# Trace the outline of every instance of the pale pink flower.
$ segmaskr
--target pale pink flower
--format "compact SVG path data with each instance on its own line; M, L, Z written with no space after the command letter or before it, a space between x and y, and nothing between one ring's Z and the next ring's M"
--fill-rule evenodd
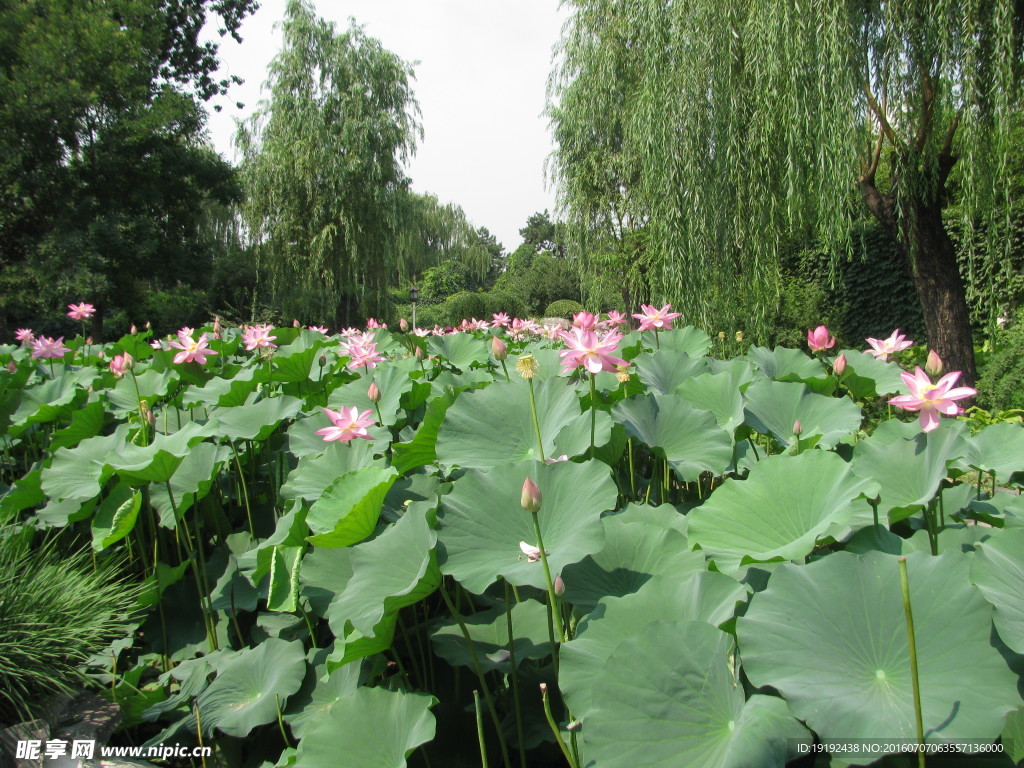
M833 347L836 343L836 339L830 336L826 326L820 325L813 331L808 330L807 337L807 343L810 349L814 352L819 352Z
M892 354L909 348L913 345L913 341L906 339L905 335L899 333L899 329L896 329L891 336L884 340L880 340L872 338L867 338L866 341L871 345L872 349L865 352L886 362Z
M511 319L507 313L492 313L492 327L501 328L507 327L511 323Z
M349 369L354 370L360 367L375 368L377 363L382 361L386 358L376 353L376 342L371 342L365 343L361 341L354 340L347 345L346 352L350 358L348 365Z
M355 438L374 439L368 434L367 427L373 424L372 410L368 409L359 414L358 407L351 407L342 407L338 412L327 408L323 409L332 422L333 426L317 430L315 434L323 436L324 441L338 441L347 442Z
M130 354L124 353L125 354L115 356L109 364L109 368L116 378L120 378L132 368L134 364L134 360Z
M938 354L934 350L930 350L926 361L925 370L929 375L934 376L941 375L943 368L943 362Z
M674 313L670 312L671 304L666 304L660 309L655 309L652 305L642 305L641 306L642 313L636 313L631 316L640 320L640 330L667 330L672 328L672 320L678 317L681 317L681 313Z
M367 329L386 329L388 324L378 321L372 317L368 319L366 326Z
M258 348L277 348L278 345L271 342L278 337L269 334L273 326L269 324L262 325L249 326L243 327L242 337L246 350L251 351Z
M192 338L193 329L186 327L178 331L178 341L169 342L167 346L181 350L174 358L174 363L179 364L187 362L196 362L202 365L206 363L206 356L219 354L208 347L207 333L202 333L197 341Z
M63 345L63 336L55 339L43 336L33 341L32 345L33 349L31 354L31 358L42 358L57 359L62 358L71 351Z
M532 514L537 514L541 508L542 502L542 494L535 482L528 475L524 481L521 491L521 507Z
M592 331L597 329L598 325L598 318L594 314L584 311L574 315L572 325L584 331Z
M561 364L566 372L581 366L593 374L603 371L616 372L618 366L629 366L625 360L612 356L623 335L612 330L601 336L592 331L583 331L578 328L574 328L569 331L562 332L561 337L569 348L559 352L559 356L563 358Z
M79 304L69 304L68 306L70 311L66 314L72 319L82 321L89 318L95 313L95 309L93 305L83 302Z
M429 329L413 328L412 330L412 334L419 337L425 337L430 335L433 331Z
M321 334L328 335L328 328L323 326L312 326L312 325L308 327L308 330L321 333Z
M626 315L615 310L607 312L608 316L605 322L608 328L614 328L627 323L628 319Z
M554 464L561 462L565 462L569 460L568 454L562 454L561 456L555 457L549 457L545 459L544 463L549 465Z
M155 339L149 343L152 349L159 350L163 350L167 348L167 342L157 339Z
M564 331L560 325L554 324L545 324L540 334L546 338L553 341L559 339Z
M845 373L847 366L847 360L844 353L838 356L833 362L833 371L836 376L841 376Z
M349 327L340 331L339 335L344 338L350 338L358 334L363 333L357 329L353 327Z
M524 541L521 541L519 545L522 552L526 555L528 562L538 562L541 558L540 550L538 547L531 545ZM545 549L545 555L550 555L550 550Z
M507 357L507 345L497 336L492 336L491 349L492 355L499 361L504 361Z
M960 371L951 372L933 384L927 373L917 366L913 374L904 372L900 375L911 394L893 397L887 402L910 412L920 412L919 422L923 431L928 432L938 427L940 413L947 416L955 416L964 411L956 405L955 401L975 396L978 391L969 387L954 387L955 381L962 375Z
M35 339L34 335L31 329L25 328L16 330L15 339L24 344L31 344Z
M489 324L485 321L479 320L475 317L470 320L463 319L458 329L465 332L471 331L484 330L489 329Z

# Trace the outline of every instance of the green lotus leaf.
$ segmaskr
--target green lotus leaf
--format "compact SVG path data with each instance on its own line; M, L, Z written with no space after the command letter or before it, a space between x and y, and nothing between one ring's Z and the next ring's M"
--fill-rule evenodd
M658 331L658 341L655 343L653 331L640 334L652 349L678 351L684 352L694 359L706 355L711 346L711 338L702 330L693 326L685 326L666 331ZM629 341L628 334L623 345Z
M560 655L561 662L559 683L575 716L581 718L588 717L593 707L594 677L600 673L608 657L622 641L634 635L643 634L644 628L658 621L702 621L716 627L732 619L737 603L746 599L747 589L732 578L719 573L691 570L678 576L658 576L645 583L637 592L620 597L604 597L581 623L573 640L561 646Z
M6 490L0 500L0 524L4 524L9 519L25 509L46 502L46 496L43 492L41 484L42 478L42 469L36 468L16 480L12 486Z
M182 394L182 401L184 405L201 404L225 407L242 406L256 390L261 382L256 376L264 369L251 367L237 370L232 376L226 371L221 372L220 376L211 380L201 387L191 387Z
M451 366L462 371L468 370L473 363L484 363L490 359L489 343L482 340L469 333L459 333L441 336L431 336L427 338L427 343L429 354L438 355Z
M816 444L823 448L832 448L844 437L859 430L862 419L861 410L856 404L845 398L832 398L814 392L801 383L763 380L750 385L745 392L746 423L762 434L771 434L785 446L795 443L793 427L796 420L801 421L802 431L801 442L807 446L814 436L820 436Z
M996 629L1004 643L1017 653L1024 653L1024 602L1021 597L1024 592L1024 528L1013 528L997 532L976 548L971 567L971 579L994 609L994 621Z
M491 609L464 617L464 623L472 640L476 655L475 663L458 623L454 620L437 624L431 634L431 642L436 654L453 666L458 665L474 668L476 662L484 672L496 670L506 674L510 671L510 662L504 653L508 647L508 628L507 617L503 604ZM544 659L550 655L551 649L549 642L546 605L535 600L525 600L513 606L512 615L515 657L518 665L525 659Z
M1021 425L1007 422L990 425L969 440L972 448L965 461L971 467L996 474L997 479L1005 483L1014 472L1024 471L1024 429Z
M372 441L357 439L345 443L334 441L327 443L318 438L322 446L322 453L305 455L300 458L296 467L288 475L280 491L283 499L303 499L314 501L338 478L348 472L372 465L384 467L384 458L375 458L374 454L386 448L387 442L380 446L377 440ZM305 418L304 422L313 421Z
M270 576L267 600L267 609L271 611L284 612L293 612L297 610L300 581L300 570L305 547L275 545L270 548L271 554Z
M342 591L332 602L326 615L336 636L344 636L343 625L348 622L363 635L372 636L376 626L386 614L415 603L436 591L441 579L435 551L436 533L431 529L425 516L411 511L378 537L353 548L350 559L353 574Z
M602 519L605 537L603 550L566 567L562 575L566 590L565 599L578 610L586 611L592 608L605 596L621 596L635 592L654 576L671 575L681 578L689 573L704 569L704 555L700 552L691 551L684 534L659 525L642 522L631 522L623 515L610 515Z
M344 407L357 407L360 411L371 410L376 420L378 411L383 418L383 424L389 426L394 425L401 414L401 397L413 388L414 382L408 375L416 367L417 360L409 358L392 362L384 362L355 380L339 387L332 392L328 401L328 407L334 410ZM368 392L371 382L376 383L380 392L380 400L376 405L369 399Z
M868 508L861 495L875 492L875 484L853 474L849 465L835 454L812 449L796 456L775 456L764 459L754 466L745 480L727 479L703 505L690 512L688 531L691 544L699 544L723 571L734 570L742 557L762 562L778 558L789 560L806 557L813 549L818 538L825 535L832 527L847 525Z
M70 425L56 432L50 441L49 448L51 452L62 447L73 447L83 440L100 434L103 430L106 419L106 412L102 403L98 401L92 401L72 413Z
M594 708L586 717L582 731L585 755L597 765L628 765L640 768L666 768L684 765L695 768L783 767L797 752L797 745L810 745L812 737L790 713L783 699L756 694L746 700L730 636L702 621L657 622L646 627L644 633L624 640L611 654L593 681Z
M718 475L726 470L732 459L732 437L719 427L712 412L697 409L676 395L647 395L628 399L617 404L612 411L613 418L625 426L627 433L660 452L683 479L689 481L693 480L706 470Z
M677 387L676 392L681 398L699 410L709 411L714 415L719 427L731 435L744 421L744 406L741 388L751 380L752 374L748 366L736 366L728 370L718 373L706 373L689 378Z
M65 372L58 378L48 379L40 383L29 386L20 391L20 401L17 408L11 416L11 426L8 431L12 437L17 437L31 424L52 422L70 415L75 405L85 400L87 396L86 389L80 386L74 374Z
M412 469L436 463L436 444L440 427L444 420L448 409L454 401L454 395L446 394L434 398L427 403L423 419L411 440L393 444L393 465L398 472L403 475Z
M737 633L747 675L755 686L773 686L785 697L794 713L823 739L916 739L916 731L907 632L897 557L880 553L859 556L838 552L805 566L784 565L775 570L766 589L753 597L749 610L737 621ZM1002 656L990 643L992 609L967 579L968 563L963 554L950 552L937 557L915 552L907 556L925 734L928 742L997 738L1007 714L1020 704L1014 680Z
M521 354L509 358L505 361L511 380L519 379L515 371L515 367L521 357L527 355L533 355L539 370L534 380L535 384L547 379L562 377L561 359L556 348L541 347L539 342L533 341L526 345ZM502 380L503 374L495 377Z
M901 377L901 369L897 363L883 361L861 350L848 349L836 354L844 354L847 362L846 372L840 378L843 387L851 391L855 398L864 399L899 393L906 390Z
M851 465L853 473L865 479L877 482L880 496L879 515L887 514L890 522L897 522L918 511L932 499L947 476L949 463L966 454L970 447L955 429L940 428L928 433L918 431L911 439L901 438L893 439L888 434L876 441L873 435L859 442L855 448Z
M374 466L366 466L347 473L333 481L311 507L306 519L314 534L308 538L310 542L319 547L337 547L350 546L367 538L374 532L385 496L398 476L394 469Z
M708 362L701 356L691 356L683 351L665 349L649 355L642 355L634 361L640 381L646 386L651 394L672 395L679 386L694 376L706 373L708 369Z
M156 487L151 489L150 501L158 512L161 524L168 528L174 528L181 516L191 508L193 504L202 499L211 491L224 465L232 454L227 446L204 442L193 445L191 450L178 465L169 481L170 491L165 487Z
M373 454L385 452L391 439L390 430L375 423L367 429L373 440L358 438L348 442L326 441L315 432L332 424L322 408L316 408L309 415L301 416L286 428L289 452L297 458L314 457L326 453L337 452L337 462L343 463L350 469L361 465L346 457L346 453L356 453L361 460Z
M100 505L92 521L93 548L99 552L127 536L134 528L142 502L141 492L131 489L126 483L119 483L106 497Z
M301 692L291 699L288 713L284 714L284 719L289 725L293 733L300 739L304 737L306 726L322 716L327 716L339 701L352 695L357 691L360 673L360 664L348 664L337 668L324 679L316 681L312 690L305 694ZM308 675L315 674L311 669Z
M323 343L317 335L303 334L288 344L283 344L275 351L271 361L271 377L273 381L297 383L316 379L319 372L319 365L314 366L314 361L318 356ZM287 329L275 329L275 333L280 333Z
M196 705L199 709L203 731L210 733L217 729L231 736L246 737L255 727L275 721L278 711L278 700L282 707L287 698L299 690L307 666L301 642L290 642L277 638L271 638L252 648L243 649L219 667L217 677L197 698Z
M106 461L126 447L125 434L127 430L123 428L110 435L88 438L82 441L73 449L63 448L56 450L50 465L42 470L41 488L50 500L72 500L81 502L95 498L100 494L101 488L113 472Z
M339 699L329 710L306 722L303 737L298 747L297 764L311 768L334 768L342 757L345 768L405 768L407 756L418 746L434 738L435 720L429 709L438 701L432 696L362 687L350 696Z
M133 485L141 485L148 482L161 483L169 481L179 466L195 445L216 432L219 427L214 423L201 424L195 421L190 421L174 434L157 433L148 446L127 445L122 446L116 455L108 457L108 464L122 479Z
M1001 742L1006 748L1006 752L1014 765L1019 765L1024 759L1024 707L1020 707L1010 714L1007 718L1005 726L1001 734Z
M439 462L446 467L456 466L476 468L488 468L540 458L531 410L528 385L523 379L507 382L499 380L484 389L464 393L449 407L444 421L440 427L436 445L436 454ZM558 447L562 453L580 454L589 448L590 413L582 413L575 389L562 378L534 382L537 416L546 457L556 457L556 439L561 431L576 421L575 441L572 445L560 440Z
M166 396L173 386L181 380L177 371L167 368L160 370L150 368L140 373L136 373L134 380L131 375L120 378L113 388L105 390L105 396L115 411L125 412L138 410L140 398L151 405L156 401Z
M797 382L805 382L815 379L821 379L827 376L822 363L818 360L810 357L800 350L782 347L771 348L752 346L744 357L756 365L758 372L764 377L778 381Z
M267 439L281 421L295 417L303 404L296 398L288 396L270 397L253 401L258 395L253 394L245 405L234 407L223 407L215 409L214 414L219 425L219 433L231 440L253 440L262 441Z
M552 575L600 550L603 543L601 513L615 506L617 491L607 468L603 463L591 461L584 464L561 462L554 464L501 464L486 472L468 471L454 483L453 491L442 497L438 533L442 571L451 575L472 592L480 594L501 575L513 585L528 585L547 589L541 562L529 562L520 547L521 541L536 547L536 537L531 516L521 505L522 485L527 476L533 477L543 496L538 518Z
M353 627L351 622L343 622L336 620L335 626L343 623L344 635L336 635L335 649L327 659L326 667L330 671L374 655L383 653L393 647L398 610L386 613L375 627L372 635L364 635Z
M314 613L321 617L326 617L329 606L336 596L344 591L353 573L351 562L351 554L354 548L323 548L311 547L304 556L300 577L302 585L301 592L309 601Z

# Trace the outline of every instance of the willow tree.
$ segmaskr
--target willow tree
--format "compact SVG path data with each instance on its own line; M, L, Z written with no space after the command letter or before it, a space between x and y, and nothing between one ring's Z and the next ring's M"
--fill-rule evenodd
M328 321L340 328L384 309L388 284L404 266L396 262L398 239L409 208L408 180L402 168L420 133L408 65L353 23L347 31L336 34L335 25L318 18L305 0L289 0L283 25L283 48L270 65L267 87L271 93L235 138L243 156L243 178L247 195L244 216L268 281L273 303L286 315Z
M1009 188L1010 127L1020 93L1022 3L1007 0L567 0L574 10L561 44L561 64L552 79L550 108L558 146L554 162L562 203L579 233L642 231L652 291L684 306L690 319L715 330L746 300L754 323L769 304L777 281L776 254L783 238L815 238L838 255L848 250L852 221L869 211L896 240L914 281L925 318L929 345L973 381L975 368L963 279L942 217L952 170L957 167L963 225L975 235L964 240L973 244L998 230L991 217ZM1003 247L985 247L977 258L1000 259Z

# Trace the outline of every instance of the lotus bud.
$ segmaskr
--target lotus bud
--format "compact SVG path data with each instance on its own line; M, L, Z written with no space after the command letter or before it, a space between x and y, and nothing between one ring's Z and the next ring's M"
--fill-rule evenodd
M723 330L718 333L718 338L720 342L724 343L726 339L726 334Z
M516 370L522 378L529 380L535 377L539 372L539 365L536 360L532 355L523 355L516 363Z
M742 343L744 339L744 333L741 329L741 331L737 331L735 335L735 341L738 343Z
M563 597L565 593L565 585L560 574L556 574L553 580L553 584L552 585L554 593L557 597Z
M145 326L146 330L151 330L152 326L150 321L145 322Z
M835 375L841 376L845 373L847 366L847 361L845 354L841 354L833 361L833 370Z
M424 351L421 347L417 346L415 349L414 355L416 359L421 361L425 359L426 356Z
M940 357L934 350L930 350L926 361L925 370L930 376L937 376L941 374L943 370L943 363Z
M499 361L502 361L506 359L508 353L506 344L497 336L493 336L491 346L492 355Z
M567 724L566 729L570 732L574 732L579 731L582 726L582 721L578 719L575 719Z
M536 515L539 511L542 501L541 491L529 476L524 481L522 488L521 501L521 506L532 514Z
M404 317L400 319L399 325L400 329L403 333L408 332L409 328L409 324Z
M137 334L137 328L135 324L130 325L130 334L133 335Z
M319 357L319 366L322 368L326 366L327 362L326 355L322 353Z
M798 437L802 434L803 430L802 424L799 419L795 419L792 429L794 436Z
M223 331L223 327L219 316L215 315L214 320L212 327L212 330L215 338L220 338L220 335Z
M298 320L297 319L293 319L293 327L295 328L299 328L300 326L300 324Z
M368 398L371 402L376 403L380 402L381 397L381 393L379 388L376 382L371 382L368 391Z
M8 363L7 369L9 373L13 373L17 370L17 366L13 360Z
M93 343L93 337L90 336L86 338L86 344L88 345L92 345Z

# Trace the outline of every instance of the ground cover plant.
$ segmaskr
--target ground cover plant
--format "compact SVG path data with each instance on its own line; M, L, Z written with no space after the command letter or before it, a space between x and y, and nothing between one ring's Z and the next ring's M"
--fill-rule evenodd
M0 522L67 550L90 548L98 565L118 561L142 588L136 630L96 656L90 675L125 711L124 742L213 744L211 762L224 765L367 766L439 765L734 766L917 764L907 747L967 744L982 755L927 755L928 764L1012 764L1024 747L1024 707L1019 690L1024 637L1024 503L1017 492L1024 463L1024 428L955 418L969 391L931 355L924 369L902 365L911 342L899 333L842 350L824 327L809 332L806 350L743 345L737 357L666 307L644 306L632 331L625 314L577 315L571 328L548 327L498 314L489 322L470 318L455 332L371 328L333 334L320 327L185 328L168 340L137 331L105 345L20 334L21 345L0 347L3 481Z

